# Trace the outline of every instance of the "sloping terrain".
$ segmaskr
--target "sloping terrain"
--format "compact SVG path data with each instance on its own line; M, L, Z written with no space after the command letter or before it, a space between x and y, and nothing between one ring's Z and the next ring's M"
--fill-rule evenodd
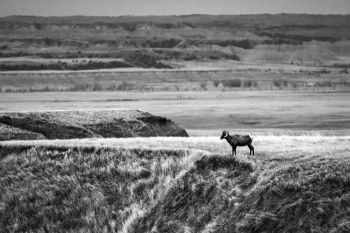
M45 138L42 134L29 131L21 129L4 124L0 123L0 141L11 140L30 140L41 139L45 139Z
M109 111L86 111L82 112L76 111L37 112L15 113L4 113L0 114L0 122L8 127L13 127L30 132L34 135L40 134L44 136L40 138L55 139L86 138L107 137L134 137L138 136L142 137L157 136L188 136L185 130L180 127L170 120L163 117L155 116L145 112L126 110L111 110ZM0 131L4 140L10 136L4 136L10 133L7 131ZM17 138L11 135L10 139L27 139L22 137ZM34 138L26 138L29 139L36 139Z
M350 192L349 183L350 160L348 158L342 159L328 158L314 159L316 158L293 161L287 165L266 175L267 171L256 171L250 164L219 156L213 156L204 158L196 162L196 168L188 172L171 190L165 198L140 220L133 225L132 232L186 232L186 229L190 229L194 232L312 232L348 232L350 228L350 223L348 218L350 202L349 196Z
M58 147L49 141L42 141L33 146L25 142L0 143L0 228L7 232L33 231L38 232L218 232L349 232L350 226L349 216L350 200L349 178L350 164L348 145L350 141L350 137L288 136L254 137L254 144L257 154L253 157L247 157L248 150L240 149L236 158L230 157L227 153L229 148L216 138L176 138L118 139L115 145L108 148L84 146L76 139L73 146L68 140ZM123 144L123 140L128 140L127 145L134 148L113 148ZM169 149L157 149L155 145L160 144L167 148L169 143ZM140 149L147 144L153 149Z

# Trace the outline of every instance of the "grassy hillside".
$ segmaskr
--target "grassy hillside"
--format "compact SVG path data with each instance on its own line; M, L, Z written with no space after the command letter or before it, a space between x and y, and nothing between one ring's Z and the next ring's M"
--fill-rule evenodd
M2 142L0 149L1 158L0 171L0 228L7 232L25 231L42 232L70 232L74 231L95 232L282 232L347 232L350 228L350 224L347 218L349 211L349 180L348 176L350 165L348 145L350 141L350 137L294 136L254 136L253 144L256 149L256 157L248 157L248 148L239 148L237 158L229 157L229 146L217 137L179 138L145 138L105 140L25 141Z
M45 138L50 139L92 138L93 137L133 137L137 136L141 137L160 136L188 136L186 131L167 118L153 115L142 111L122 110L97 110L93 111L65 111L43 112L12 112L0 114L0 124L7 126L4 128L13 130L2 130L0 134L0 139L7 140L12 139L32 139L36 135L41 135L41 139ZM27 136L21 135L17 138L17 131L29 132Z
M13 140L26 140L41 139L45 139L45 138L42 134L29 131L21 129L14 127L1 123L0 124L0 141Z

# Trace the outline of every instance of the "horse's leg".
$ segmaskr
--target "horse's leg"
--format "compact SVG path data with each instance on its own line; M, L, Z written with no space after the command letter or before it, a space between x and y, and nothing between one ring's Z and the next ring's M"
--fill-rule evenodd
M236 155L236 147L232 146L232 156Z
M254 148L250 143L248 146L250 150L250 154L251 156L251 152L253 156L254 154Z

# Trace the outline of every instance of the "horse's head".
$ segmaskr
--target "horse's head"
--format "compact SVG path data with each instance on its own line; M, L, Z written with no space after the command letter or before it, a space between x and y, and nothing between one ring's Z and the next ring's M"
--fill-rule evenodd
M225 138L229 135L229 132L225 130L222 132L222 134L220 138L221 140Z

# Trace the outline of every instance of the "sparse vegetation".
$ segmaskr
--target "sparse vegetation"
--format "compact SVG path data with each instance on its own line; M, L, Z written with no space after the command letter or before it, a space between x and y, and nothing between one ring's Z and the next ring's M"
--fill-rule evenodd
M93 84L92 91L99 91L103 90L103 87L97 82L96 82Z
M89 84L83 83L80 83L76 84L68 90L72 91L86 91L90 89L90 88Z
M200 87L204 90L207 90L207 83L208 82L204 81L200 83Z
M274 86L280 89L288 88L290 80L291 81L293 80L278 79L276 79L274 80L273 81ZM295 85L294 87L296 87Z
M9 46L5 44L5 45L0 46L0 50L5 50L9 48Z
M124 81L119 85L118 85L116 89L120 91L125 91L132 90L134 88L134 84L131 83L126 81Z
M224 87L234 88L238 88L241 87L242 83L243 82L239 79L226 79L228 80L223 80L222 82Z
M256 81L248 80L243 82L243 87L246 88L251 88L259 86L258 85Z
M99 62L89 61L88 63L72 64L67 64L66 62L62 62L45 64L13 64L15 65L0 64L0 71L30 71L35 70L33 71L40 70L85 70L92 69L90 70L97 69L119 68L122 68L133 67L133 65L123 62L116 61L110 62Z
M162 70L160 73L153 70L142 70L112 71L98 71L94 70L77 72L73 71L53 71L20 73L12 72L0 74L0 78L1 92L38 92L61 91L70 91L74 92L85 91L163 91L176 89L178 91L194 91L203 90L207 91L220 90L229 90L234 91L246 89L264 91L270 91L271 86L282 91L320 91L327 92L350 91L347 79L347 74L340 74L336 76L327 72L322 74L320 70L283 73L282 77L274 71L266 71L243 69L245 70L211 70L207 71L203 70L196 71L190 70ZM330 85L318 85L318 83L330 83Z
M220 83L222 83L218 80L213 80L213 83L214 87L218 88Z
M344 67L339 73L342 74L349 74L348 70L349 69Z

